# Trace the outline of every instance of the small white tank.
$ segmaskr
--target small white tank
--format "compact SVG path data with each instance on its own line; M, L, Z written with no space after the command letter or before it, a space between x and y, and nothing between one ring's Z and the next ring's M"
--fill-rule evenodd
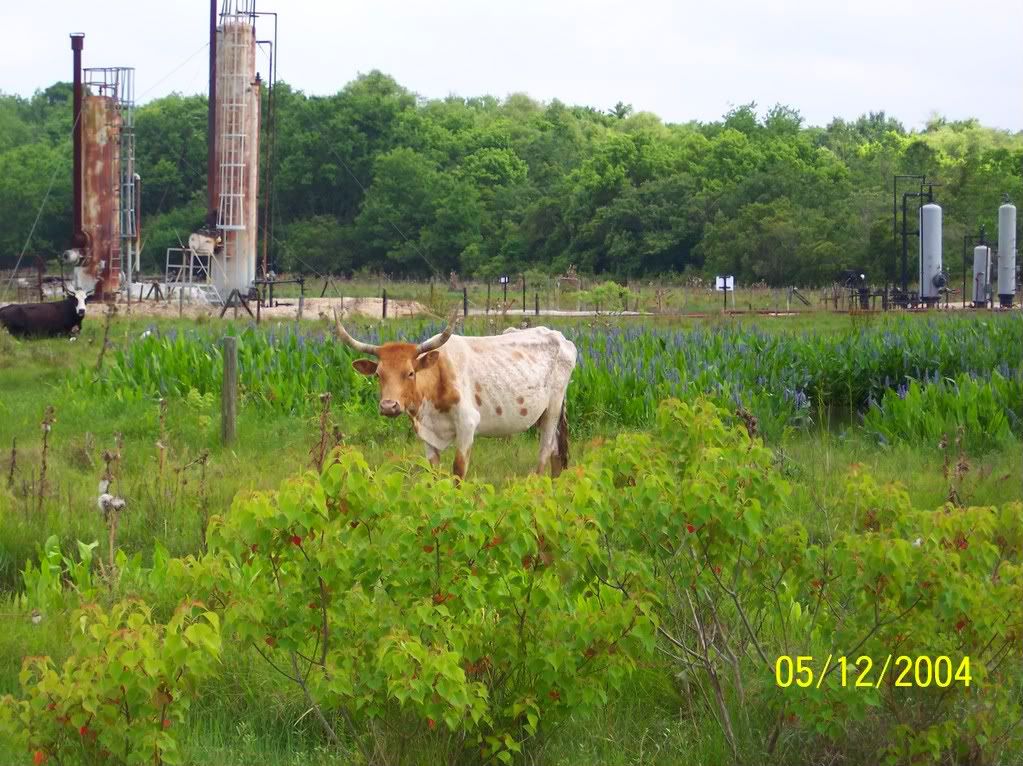
M935 203L928 203L920 208L920 296L927 305L936 304L940 296L940 289L945 286L945 279L942 267L942 208Z
M985 307L987 300L987 293L990 277L991 252L989 247L985 245L975 246L973 268L973 303L975 307Z
M1016 261L1016 207L1008 202L999 207L998 276L997 288L1000 305L1004 307L1011 307L1016 289L1015 279Z

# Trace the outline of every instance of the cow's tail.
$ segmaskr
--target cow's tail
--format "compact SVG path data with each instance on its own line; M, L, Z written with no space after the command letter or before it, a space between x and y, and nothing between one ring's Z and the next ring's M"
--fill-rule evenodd
M562 402L556 434L558 454L562 470L569 466L569 430L566 412L566 402L567 396Z

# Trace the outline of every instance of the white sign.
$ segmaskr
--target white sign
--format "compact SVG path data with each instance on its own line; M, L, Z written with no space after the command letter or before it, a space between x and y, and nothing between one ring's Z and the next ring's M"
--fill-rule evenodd
M716 291L734 291L734 276L717 276L715 288Z
M509 277L505 276L501 276L498 280L499 284L508 284L509 282Z

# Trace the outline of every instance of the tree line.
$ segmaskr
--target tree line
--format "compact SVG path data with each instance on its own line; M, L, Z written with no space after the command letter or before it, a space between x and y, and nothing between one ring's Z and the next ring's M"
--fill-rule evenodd
M625 279L733 274L743 283L814 285L830 283L843 268L863 269L876 285L896 276L891 227L891 178L895 173L919 173L939 180L935 195L945 210L945 268L960 274L963 237L984 226L993 238L1003 194L1023 202L1023 134L934 117L923 130L910 131L883 111L818 127L807 125L797 109L780 105L760 112L754 103L735 107L716 122L670 124L621 102L607 109L538 102L526 96L423 99L376 70L359 77L332 96L309 96L282 82L275 91L277 150L271 195L274 236L268 251L277 271L342 274L369 270L412 279L456 272L481 279L536 269L558 274L573 265L581 272ZM71 224L71 85L60 82L27 98L0 94L0 267L13 266L46 196L27 252L50 257L66 248ZM206 97L174 94L142 105L136 112L137 168L142 178L143 265L146 273L162 272L166 248L179 246L205 218Z

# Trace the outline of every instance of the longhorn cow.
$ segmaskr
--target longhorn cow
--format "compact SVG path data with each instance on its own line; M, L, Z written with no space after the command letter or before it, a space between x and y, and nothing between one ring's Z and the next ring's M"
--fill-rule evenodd
M452 471L460 479L466 475L471 448L476 436L504 436L523 432L535 424L539 431L539 460L536 472L543 473L549 465L553 477L568 465L568 427L565 402L568 384L577 359L577 348L559 332L542 326L495 336L469 337L453 335L454 317L443 332L419 344L395 342L374 345L353 339L345 329L335 313L336 332L341 341L358 352L377 358L353 360L354 369L364 375L377 377L380 387L379 414L390 418L407 413L432 465L438 466L441 452L453 444L457 447Z
M66 291L66 296L62 301L31 304L11 304L0 308L0 325L16 336L49 336L69 334L76 328L80 329L86 312L86 302L87 294L84 290Z

